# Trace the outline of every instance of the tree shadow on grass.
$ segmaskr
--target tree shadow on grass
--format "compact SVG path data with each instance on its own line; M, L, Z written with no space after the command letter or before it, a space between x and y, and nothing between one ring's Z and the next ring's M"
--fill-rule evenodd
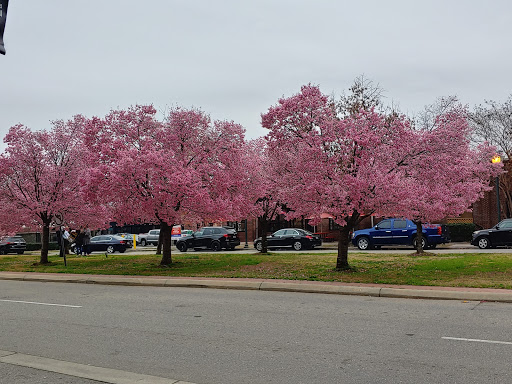
M40 262L36 262L31 265L33 266L55 266L59 264L57 263L52 262L42 263Z

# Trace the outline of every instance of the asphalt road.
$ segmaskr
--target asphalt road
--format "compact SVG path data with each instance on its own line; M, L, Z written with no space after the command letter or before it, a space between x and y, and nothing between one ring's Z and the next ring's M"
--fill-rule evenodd
M0 281L0 350L80 364L203 384L262 383L507 383L512 381L512 373L509 362L512 351L512 305L500 303L396 299L296 293L176 288L104 286L85 284L71 284ZM25 372L26 368L0 363L0 378L6 371L12 375ZM68 381L79 383L90 381Z

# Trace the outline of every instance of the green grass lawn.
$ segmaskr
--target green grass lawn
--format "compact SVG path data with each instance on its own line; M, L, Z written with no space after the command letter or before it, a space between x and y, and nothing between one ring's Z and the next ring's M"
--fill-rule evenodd
M483 287L512 289L512 254L482 254L478 253L429 255L423 256L386 253L387 254L354 253L349 255L349 261L354 270L342 272L335 271L336 254L289 253L251 254L195 253L173 253L173 264L169 267L159 267L160 255L112 254L107 258L102 254L94 254L87 257L67 256L67 268L57 253L51 253L49 257L51 264L43 266L35 265L39 260L39 253L33 252L22 255L0 255L0 271L37 272L92 274L178 276L203 277L258 278L349 282L354 283L401 284L409 285Z

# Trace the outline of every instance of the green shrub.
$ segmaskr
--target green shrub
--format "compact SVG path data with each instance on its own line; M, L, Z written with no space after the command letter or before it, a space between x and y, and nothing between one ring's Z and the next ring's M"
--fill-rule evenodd
M454 223L450 224L446 224L449 232L450 236L452 242L470 242L472 238L472 233L477 229L475 223Z

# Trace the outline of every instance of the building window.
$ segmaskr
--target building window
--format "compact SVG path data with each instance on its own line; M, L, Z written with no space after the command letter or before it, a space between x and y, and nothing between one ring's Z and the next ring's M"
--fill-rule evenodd
M232 221L228 221L226 225L227 227L232 228L236 231L239 232L245 232L245 221L240 222Z
M329 218L329 230L332 231L338 230L340 229L340 225L336 223L335 222L332 218Z

